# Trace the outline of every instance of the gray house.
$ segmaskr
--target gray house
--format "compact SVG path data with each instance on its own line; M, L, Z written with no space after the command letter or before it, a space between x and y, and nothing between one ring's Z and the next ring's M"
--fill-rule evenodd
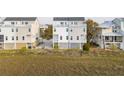
M117 18L111 21L106 21L99 26L101 30L100 29L100 33L99 31L96 36L95 41L101 48L106 48L104 49L109 48L111 48L113 45L123 50L124 50L124 18Z

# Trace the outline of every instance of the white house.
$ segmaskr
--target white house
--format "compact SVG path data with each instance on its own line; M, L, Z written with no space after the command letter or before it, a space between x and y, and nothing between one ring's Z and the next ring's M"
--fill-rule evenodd
M39 36L39 25L38 21L36 17L8 17L4 19L3 23L0 27L0 49L19 49L23 47L30 48L32 48L36 46L36 42Z
M76 48L78 48L82 49L82 48L84 44L85 43L87 42L86 38L87 34L87 27L85 22L85 18L83 17L54 17L53 20L53 46L54 48L56 44L60 49Z
M99 26L101 30L97 33L96 38L96 40L95 40L98 45L102 48L111 48L112 46L113 45L119 48L124 50L124 30L122 29L124 26L124 25L121 24L121 21L123 24L124 21L119 19L115 19L112 21L106 21L102 24Z

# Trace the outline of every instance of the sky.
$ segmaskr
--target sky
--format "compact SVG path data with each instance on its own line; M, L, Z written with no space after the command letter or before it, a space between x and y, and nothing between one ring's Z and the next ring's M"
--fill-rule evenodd
M91 19L99 23L99 24L104 22L105 21L110 21L114 19L114 17L85 17L86 21L87 19ZM52 24L52 17L39 17L39 20L41 24Z

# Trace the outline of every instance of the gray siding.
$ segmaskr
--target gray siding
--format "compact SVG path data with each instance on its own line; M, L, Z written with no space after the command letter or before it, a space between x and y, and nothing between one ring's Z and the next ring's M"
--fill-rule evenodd
M0 42L4 42L4 35L0 35Z
M0 49L4 49L4 43L0 43Z

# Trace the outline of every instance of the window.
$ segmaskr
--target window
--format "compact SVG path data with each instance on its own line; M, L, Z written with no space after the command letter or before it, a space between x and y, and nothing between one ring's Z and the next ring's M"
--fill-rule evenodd
M11 22L12 25L14 25L14 22Z
M73 39L72 35L70 39L73 40Z
M23 35L22 40L25 40L25 37Z
M65 26L67 24L65 21Z
M77 22L74 22L75 25L77 25Z
M25 24L28 24L28 22L25 22Z
M38 37L36 37L36 40L38 40Z
M8 36L6 36L6 40L8 40Z
M105 40L109 40L109 36L105 36Z
M79 36L77 36L77 40L79 40Z
M115 36L115 42L122 42L123 40L122 36Z
M17 25L17 22L16 23Z
M14 29L12 29L12 32L14 32Z
M116 28L115 30L114 28L113 32L117 32Z
M54 32L56 32L56 29L54 27Z
M66 36L66 40L68 40L68 36Z
M12 36L12 40L14 40L14 36Z
M66 32L68 32L68 28L66 28Z
M16 32L18 32L18 28L16 28Z
M73 24L73 22L70 23Z
M31 29L29 27L29 32L31 32Z
M0 31L1 33L1 28Z
M24 24L24 22L21 23Z
M16 36L16 40L18 40L18 36Z
M60 36L60 40L62 40L62 36Z
M65 23L61 22L59 23L62 25Z
M85 28L83 30L85 33Z
M73 31L71 28L71 33Z

